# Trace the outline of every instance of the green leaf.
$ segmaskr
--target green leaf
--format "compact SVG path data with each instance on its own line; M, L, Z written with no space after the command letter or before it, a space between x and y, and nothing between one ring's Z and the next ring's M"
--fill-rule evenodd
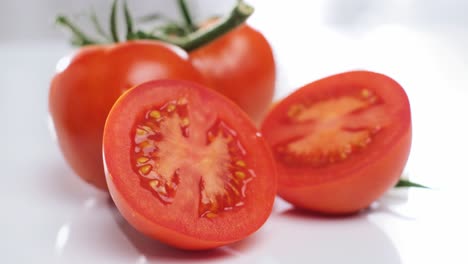
M61 15L58 15L56 19L56 23L59 25L64 27L70 30L73 35L72 38L72 45L77 46L83 46L88 45L97 44L98 42L90 38L84 33L75 25L65 16Z
M424 188L429 189L429 187L413 182L410 181L405 179L400 179L396 185L393 187L398 188L407 187Z

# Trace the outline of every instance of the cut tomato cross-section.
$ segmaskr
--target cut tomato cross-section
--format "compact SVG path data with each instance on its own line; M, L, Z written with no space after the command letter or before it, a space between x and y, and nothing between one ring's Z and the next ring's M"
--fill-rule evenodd
M405 92L399 84L385 75L366 71L354 71L331 76L306 85L275 105L262 124L262 132L273 150L279 173L278 193L283 198L298 207L329 214L342 214L355 212L368 206L397 182L407 161L411 144L411 119L409 102Z
M117 206L127 220L139 230L172 245L184 248L209 248L239 240L259 228L267 218L271 209L276 190L276 174L271 155L265 141L247 116L236 105L214 92L194 84L180 81L156 81L139 86L124 94L113 107L106 123L104 139L104 155L110 192Z
M188 100L184 97L147 111L138 121L134 131L134 151L132 156L135 172L141 176L142 186L152 190L162 203L173 203L181 177L194 177L199 179L199 213L201 217L212 218L227 210L232 210L243 205L247 183L253 179L254 175L244 161L247 154L244 147L237 137L237 133L222 121L216 120L204 133L199 131L191 130L190 119L188 112ZM191 136L191 134L201 134L200 136ZM183 176L183 171L190 174Z

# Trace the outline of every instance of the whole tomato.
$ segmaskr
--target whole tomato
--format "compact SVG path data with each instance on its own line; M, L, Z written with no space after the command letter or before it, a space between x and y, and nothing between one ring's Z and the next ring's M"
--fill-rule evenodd
M266 113L271 103L274 94L276 74L275 63L271 47L268 42L262 34L248 25L244 24L225 35L189 53L191 61L196 68L204 75L208 82L208 86L223 94L232 100L237 104L252 118L254 122L259 123Z
M49 98L49 110L54 124L60 147L66 160L75 172L86 181L102 189L107 189L105 180L102 157L102 139L104 123L111 108L120 95L130 88L146 81L158 79L183 79L204 84L204 79L188 60L188 56L184 51L177 47L157 41L130 41L117 44L107 45L91 46L80 49L72 58L68 66L56 74L51 83Z

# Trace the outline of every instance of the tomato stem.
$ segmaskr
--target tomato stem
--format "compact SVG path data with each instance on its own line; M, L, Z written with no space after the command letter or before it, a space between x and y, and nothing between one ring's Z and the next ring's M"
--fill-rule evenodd
M128 40L132 40L134 36L133 25L133 20L128 7L127 2L128 1L124 1L124 5L123 6L124 10L124 14L126 23L127 30L126 39Z
M187 30L184 26L180 26L176 23L171 23L163 27L161 31L153 32L146 32L134 29L133 20L125 0L123 7L127 31L126 40L147 39L158 40L178 46L189 52L207 44L224 35L244 23L247 19L254 11L253 7L239 0L229 15L221 19L211 26L193 31L188 34L184 34ZM82 46L94 44L102 44L108 42L118 43L120 41L117 26L117 6L118 0L114 0L112 4L110 19L110 34L106 34L102 29L95 14L91 14L91 19L99 35L105 38L106 42L99 42L92 39L87 36L73 24L64 16L57 16L57 23L68 28L73 34L73 44L77 46ZM184 1L178 1L185 16L187 26L193 27L195 29L186 5ZM155 18L161 18L159 15Z
M191 51L196 49L212 41L234 29L245 22L248 17L254 12L254 8L251 6L241 1L239 1L235 8L231 12L229 16L221 20L215 25L204 30L199 30L187 36L185 41L179 46L187 51Z
M98 42L90 38L84 33L80 30L65 16L59 15L56 19L56 23L67 28L72 32L73 36L73 42L72 40L73 45L80 46L95 44Z
M214 40L232 30L246 21L247 18L253 13L254 9L253 7L241 1L239 1L235 8L231 11L230 15L216 23L216 24L206 29L201 29L186 36L179 37L175 36L168 36L165 34L149 34L139 30L136 34L139 39L151 39L158 40L173 44L178 46L189 52L198 48Z
M119 42L119 39L117 29L117 21L116 14L117 4L117 0L114 0L112 4L110 19L110 29L113 42Z
M429 189L429 187L413 182L410 181L405 179L400 179L396 185L394 187L396 188L407 187L424 188Z
M105 32L97 16L96 11L92 7L90 17L91 21L94 26L95 30L96 30L97 34L104 38L106 41L111 42L112 42L112 40L110 36Z
M192 17L190 13L187 5L185 1L186 0L178 0L178 4L180 12L181 12L185 22L185 26L187 31L191 33L197 30L197 26L193 23Z

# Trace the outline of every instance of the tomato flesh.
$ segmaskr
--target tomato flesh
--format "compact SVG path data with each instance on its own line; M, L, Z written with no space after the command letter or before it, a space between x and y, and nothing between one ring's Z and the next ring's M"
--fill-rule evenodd
M378 104L379 99L376 95L372 95L369 90L363 89L359 95L343 96L328 98L315 102L308 102L307 105L301 104L290 105L287 115L288 128L295 131L296 134L294 138L287 137L286 141L277 143L274 148L280 159L284 162L293 165L318 166L326 166L331 163L339 162L344 160L354 153L363 149L370 143L375 135L380 129L385 128L386 120L377 117L380 111L385 111L384 106ZM366 118L366 116L375 117L372 119Z
M401 86L387 76L365 71L356 71L331 76L305 86L286 98L274 107L262 125L262 131L273 150L279 172L279 196L299 207L325 213L351 213L366 207L396 183L404 167L409 154L411 142L411 123L409 103L406 95Z
M121 97L111 111L106 122L103 148L107 173L107 180L111 195L122 214L137 229L146 234L177 247L191 249L212 248L242 239L256 230L265 222L271 210L276 191L276 173L271 154L267 145L245 113L237 106L215 92L191 83L178 81L155 81L136 87Z
M220 212L234 209L243 205L247 183L252 180L254 175L246 165L244 159L246 154L245 149L237 137L237 132L218 119L207 131L205 136L190 136L199 131L190 131L190 120L187 107L187 98L180 98L162 106L146 112L135 127L134 147L133 160L135 165L134 170L141 176L142 186L148 188L164 203L169 204L173 202L181 177L197 177L200 187L199 206L199 216L204 217L216 217ZM188 171L191 175L182 175L183 171Z

